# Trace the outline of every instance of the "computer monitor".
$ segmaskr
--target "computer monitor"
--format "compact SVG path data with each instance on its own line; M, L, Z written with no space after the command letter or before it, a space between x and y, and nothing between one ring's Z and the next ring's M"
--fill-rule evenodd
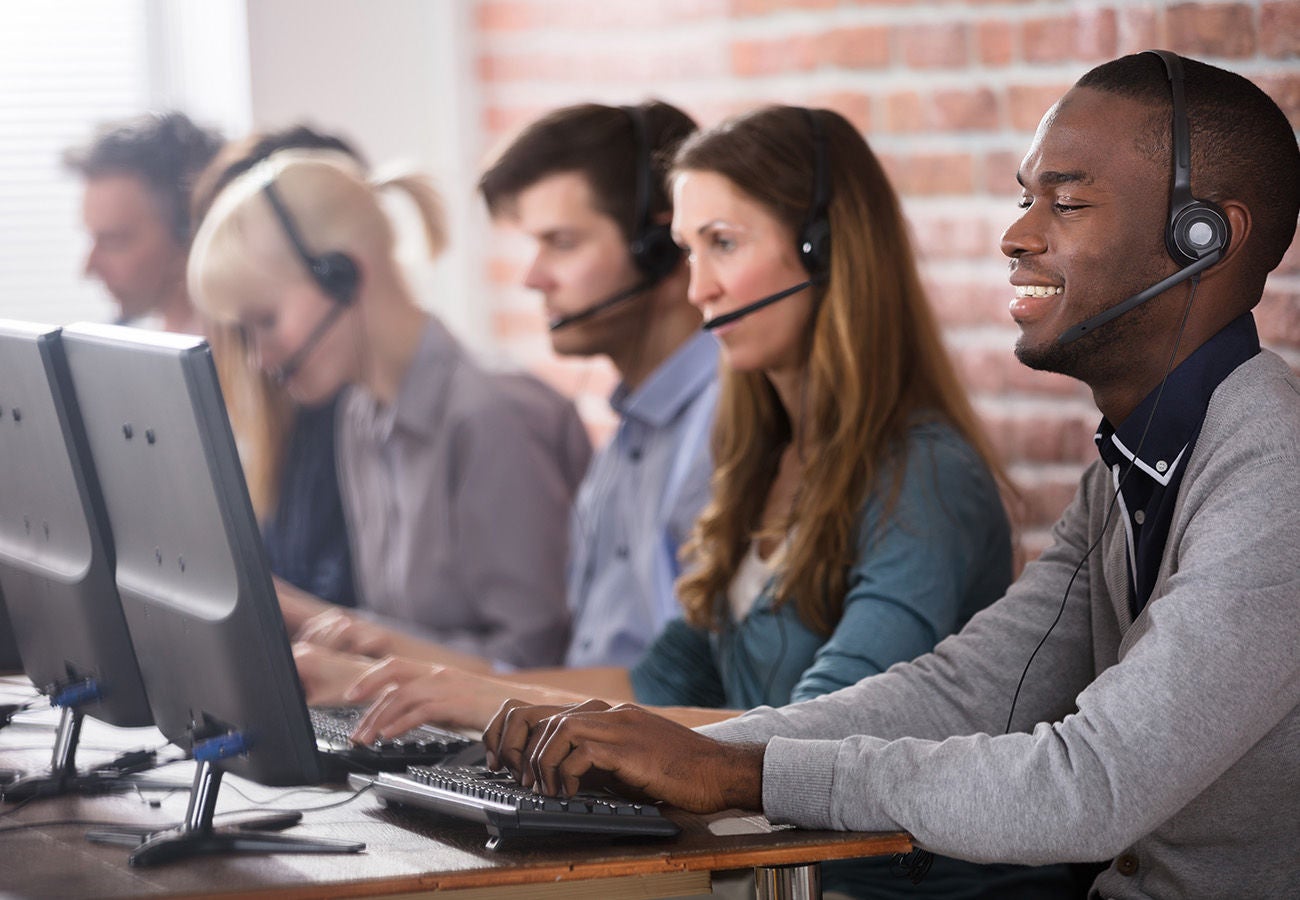
M151 836L130 858L137 865L193 854L236 850L330 852L362 849L363 845L343 842L296 842L283 836L213 831L212 813L222 773L231 772L266 785L310 784L321 780L323 772L309 718L209 348L200 338L103 325L75 325L64 329L63 340L92 456L99 474L116 551L116 582L157 726L169 740L191 751L199 765L186 824L174 833Z
M147 726L153 721L115 585L113 549L100 490L90 457L57 328L0 319L0 587L24 672L64 712L54 742L51 772L11 782L2 789L5 801L76 791L112 789L114 780L103 773L87 777L77 774L74 759L83 715L121 726Z

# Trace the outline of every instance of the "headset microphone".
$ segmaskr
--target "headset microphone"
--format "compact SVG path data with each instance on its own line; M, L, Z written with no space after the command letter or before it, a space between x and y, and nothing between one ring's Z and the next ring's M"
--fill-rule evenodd
M550 320L547 327L551 332L588 319L606 310L632 298L654 286L655 281L643 280L631 287L618 292L586 309L570 314L562 315Z
M710 331L722 327L743 318L776 302L814 285L816 281L809 279L776 293L769 295L735 310L710 319L702 324L702 329Z
M1204 270L1218 262L1222 255L1222 249L1216 249L1207 255L1148 288L1130 297L1124 301L1068 329L1058 337L1057 342L1062 345L1070 343L1088 333L1122 315L1171 288L1198 275Z
M280 387L284 387L297 372L340 315L348 308L342 304L333 304L327 313L313 329L305 340L288 358L283 364L269 373L270 378Z

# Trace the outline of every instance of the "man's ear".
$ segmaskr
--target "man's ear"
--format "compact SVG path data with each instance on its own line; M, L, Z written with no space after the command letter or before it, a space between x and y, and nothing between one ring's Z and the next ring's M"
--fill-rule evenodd
M1205 273L1207 277L1215 271L1220 269L1224 263L1233 260L1240 252L1251 232L1252 226L1252 217L1249 209L1242 201L1228 200L1218 204L1223 211L1226 217L1231 230L1229 245L1226 249L1221 260L1210 270Z

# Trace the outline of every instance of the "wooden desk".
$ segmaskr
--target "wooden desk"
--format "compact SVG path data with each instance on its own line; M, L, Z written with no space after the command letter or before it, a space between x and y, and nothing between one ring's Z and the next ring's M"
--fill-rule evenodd
M88 826L45 826L7 833L2 829L15 824L78 820L164 827L184 818L186 795L150 793L37 800L13 813L9 805L0 806L0 894L9 897L100 898L231 895L266 898L369 897L413 898L437 891L455 891L464 900L492 897L548 898L658 897L709 892L712 871L750 867L796 867L789 875L816 861L905 852L912 846L905 833L867 834L786 830L763 834L712 834L705 820L685 813L669 813L684 829L678 838L659 840L550 836L507 843L495 851L485 850L487 835L483 827L414 811L385 808L367 793L344 805L305 812L302 824L286 833L366 842L364 854L318 856L287 855L210 858L153 868L129 869L124 848L90 844L83 839ZM228 776L221 789L219 813L263 807L310 809L348 798L342 789L271 789ZM39 769L46 767L51 730L43 725L15 725L0 731L0 767ZM162 738L151 729L117 730L87 720L79 761L85 766L108 760L118 748L156 745ZM159 773L185 782L191 776L190 762L163 768ZM791 879L768 879L768 887L778 897Z

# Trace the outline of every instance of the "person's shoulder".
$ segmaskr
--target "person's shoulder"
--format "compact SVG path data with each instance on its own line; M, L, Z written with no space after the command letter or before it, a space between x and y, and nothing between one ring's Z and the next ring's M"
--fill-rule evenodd
M1272 457L1295 462L1300 456L1300 380L1283 359L1271 351L1262 350L1257 355L1241 365L1224 380L1211 397L1198 443L1205 442L1208 447L1236 448L1234 456L1244 454L1256 457Z
M909 471L915 471L918 463L924 463L938 472L960 473L967 475L981 475L991 480L991 474L982 456L964 435L950 423L938 417L926 417L916 420L908 429L902 451Z

